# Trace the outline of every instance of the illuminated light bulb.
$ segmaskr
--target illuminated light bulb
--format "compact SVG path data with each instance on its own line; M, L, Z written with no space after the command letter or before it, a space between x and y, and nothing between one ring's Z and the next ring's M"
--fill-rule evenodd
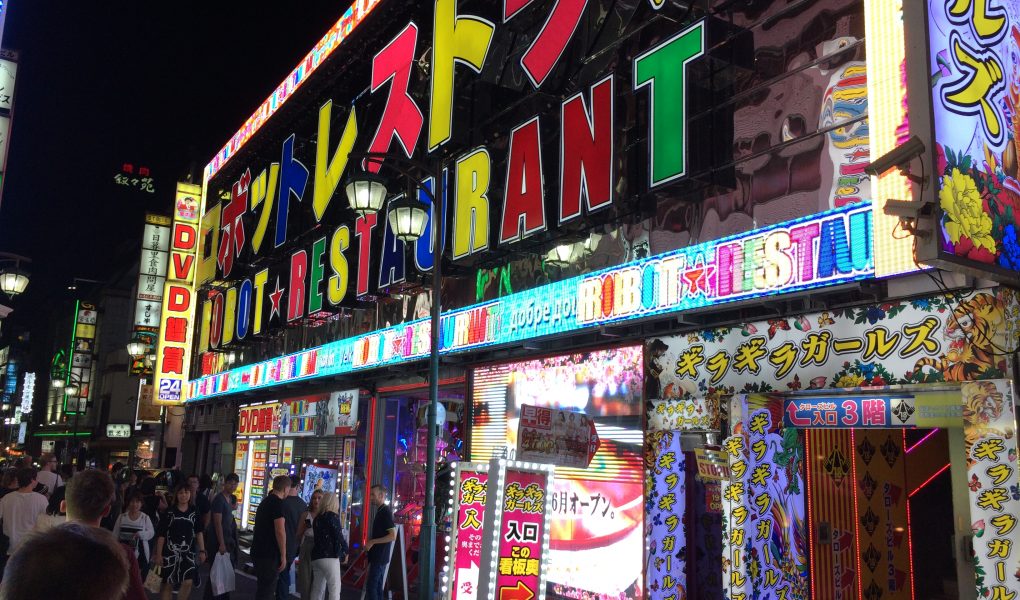
M451 541L451 537L452 536L448 535L446 536L445 537L445 541L449 544Z
M456 469L458 464L457 462L451 462L450 465L451 469Z

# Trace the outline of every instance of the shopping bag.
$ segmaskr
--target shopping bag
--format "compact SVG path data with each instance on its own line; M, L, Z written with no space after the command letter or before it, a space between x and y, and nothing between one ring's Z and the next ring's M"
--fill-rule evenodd
M223 554L217 553L214 560L210 573L210 583L213 595L216 596L228 593L235 590L235 572L229 554Z
M148 592L156 594L160 593L163 580L161 574L161 567L158 565L154 565L148 573L144 583L144 587Z

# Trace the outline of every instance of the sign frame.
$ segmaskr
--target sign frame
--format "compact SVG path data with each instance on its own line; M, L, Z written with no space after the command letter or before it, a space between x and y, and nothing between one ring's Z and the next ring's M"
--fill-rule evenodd
M461 600L457 593L458 576L455 558L457 554L461 527L460 523L461 495L459 491L466 473L483 474L488 477L489 465L483 462L475 462L465 461L451 464L454 485L450 488L448 506L451 514L455 520L451 528L448 540L449 549L446 553L441 578L442 583L441 590L443 600ZM466 595L465 600L476 600L479 580L475 580L475 595ZM485 484L487 497L489 492L488 478ZM483 513L482 529L484 532L484 511ZM482 576L480 563L478 577Z

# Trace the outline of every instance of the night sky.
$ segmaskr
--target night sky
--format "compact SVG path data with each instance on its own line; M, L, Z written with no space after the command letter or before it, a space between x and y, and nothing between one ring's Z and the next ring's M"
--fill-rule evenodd
M60 296L73 277L104 279L131 253L138 253L144 211L170 213L174 183L192 170L200 182L201 169L349 6L349 0L282 2L208 0L177 2L106 0L10 0L2 46L20 51L12 135L0 213L0 250L27 255L33 259L30 291L15 306L34 311ZM157 192L152 195L114 185L114 177L125 163L151 168Z

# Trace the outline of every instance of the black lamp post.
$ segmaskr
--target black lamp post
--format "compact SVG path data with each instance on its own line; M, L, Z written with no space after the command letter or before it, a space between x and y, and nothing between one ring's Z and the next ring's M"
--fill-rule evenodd
M348 160L377 164L393 170L406 179L405 195L390 201L388 218L395 237L406 242L418 240L423 234L428 220L427 208L417 200L417 190L429 196L435 216L432 220L433 248L429 391L425 497L419 543L419 599L432 600L434 588L436 522L435 517L435 489L438 399L439 391L439 338L441 306L441 270L444 235L443 162L428 164L390 153L350 153ZM387 193L386 179L370 172L356 171L349 176L345 186L351 207L361 215L375 213L383 207ZM421 184L421 180L431 175L434 179L434 192Z

